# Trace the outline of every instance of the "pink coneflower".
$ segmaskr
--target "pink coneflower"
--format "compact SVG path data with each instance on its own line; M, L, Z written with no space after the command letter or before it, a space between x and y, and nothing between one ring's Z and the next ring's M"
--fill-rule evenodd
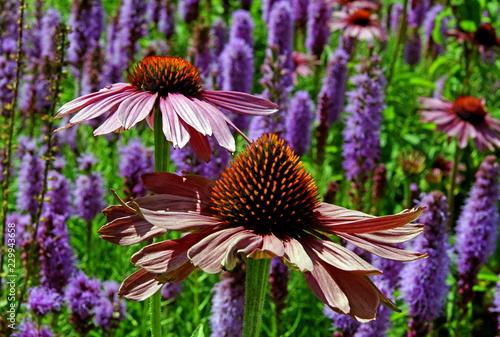
M155 243L145 247L132 257L131 262L140 269L126 279L121 286L120 295L132 300L143 300L156 292L166 282L182 282L196 267L210 274L235 268L238 256L256 259L279 257L287 266L305 273L307 283L320 300L337 312L349 315L360 321L373 320L380 301L396 310L394 305L375 287L367 276L381 273L355 254L334 242L328 235L334 235L352 243L373 254L399 261L409 261L425 256L419 253L398 248L394 244L406 241L416 236L423 230L421 225L410 223L422 213L422 208L404 211L398 214L379 217L320 202L318 190L311 176L288 145L276 136L266 134L246 148L223 173L219 180L213 181L197 175L178 176L174 174L158 172L142 175L144 187L157 194L107 208L104 212L110 222L100 229L101 238L118 245L129 245L139 243L172 230L191 231L191 233L179 239Z
M450 138L456 135L458 138L458 144L460 148L465 148L470 137L472 139L479 150L483 151L485 146L489 149L493 151L494 147L500 147L500 120L491 117L486 110L483 100L469 96L462 96L451 102L445 99L431 98L423 97L419 99L421 103L421 112L423 122L432 122L437 124L437 129L447 134Z
M207 137L213 135L221 146L231 152L235 152L235 141L229 129L228 124L244 137L243 133L217 108L223 108L239 113L251 115L268 115L277 111L277 106L269 101L242 92L202 90L200 75L194 66L180 57L149 56L143 59L131 72L128 78L129 83L115 83L95 93L80 97L62 106L59 110L56 118L60 118L80 110L70 121L68 125L56 131L93 119L109 112L105 120L94 132L96 136L129 129L144 119L153 127L155 111L162 114L163 132L166 138L176 148L182 148L189 142L198 156L205 161L210 161L211 150Z
M330 27L332 31L338 30L342 30L344 38L354 38L360 40L372 41L374 37L381 41L387 40L387 34L383 27L382 28L376 14L372 13L367 9L362 9L348 9L347 12L342 11L334 12L334 18L330 23Z
M292 79L295 86L298 82L298 76L303 77L308 77L314 74L313 69L317 66L321 64L321 61L317 60L315 56L295 51L292 51L292 58L294 65L294 70L292 73Z

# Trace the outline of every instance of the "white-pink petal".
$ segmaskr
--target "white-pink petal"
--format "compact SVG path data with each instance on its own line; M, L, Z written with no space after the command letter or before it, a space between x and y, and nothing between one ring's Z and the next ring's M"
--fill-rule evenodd
M278 111L278 106L275 104L265 99L257 97L256 96L241 92L229 91L202 91L201 95L210 102L217 106L239 113L251 115L269 115Z

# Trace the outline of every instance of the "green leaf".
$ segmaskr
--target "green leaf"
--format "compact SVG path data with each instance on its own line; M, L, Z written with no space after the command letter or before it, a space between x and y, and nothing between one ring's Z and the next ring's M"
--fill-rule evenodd
M191 336L192 337L205 337L205 335L203 331L203 324L199 324L197 328L195 330Z
M464 20L460 22L460 26L462 30L469 32L473 32L477 29L477 25L474 21L470 20Z
M435 89L437 88L435 84L431 81L427 80L423 78L415 77L411 77L409 81L409 83L414 85L419 86L427 87L434 90Z

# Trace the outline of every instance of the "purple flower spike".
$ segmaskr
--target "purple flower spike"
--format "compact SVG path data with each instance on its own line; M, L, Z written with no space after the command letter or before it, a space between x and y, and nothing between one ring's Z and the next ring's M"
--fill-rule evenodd
M36 316L44 316L49 313L58 311L62 305L62 299L61 295L53 290L53 289L42 286L37 286L29 290L29 296L27 304L28 309Z
M273 46L277 48L279 55L283 55L285 58L285 68L290 71L290 77L294 67L292 56L293 46L293 14L291 6L289 2L285 0L281 0L273 5L268 24L268 38L267 43L268 47Z
M275 257L271 260L270 275L269 281L271 285L271 300L276 306L276 311L281 312L285 307L285 301L288 294L288 290L289 272L288 267L277 257Z
M113 56L120 59L119 64L126 69L134 61L134 57L139 49L138 41L147 34L146 13L146 2L142 0L123 0L120 10L118 23L119 31L117 35L116 34L118 48L114 50L118 53Z
M298 27L302 27L303 29L306 25L308 18L308 9L309 1L311 0L294 0L292 1L293 5L292 6L294 10L294 15L295 25Z
M105 331L109 332L117 328L119 323L125 318L126 310L125 302L118 297L119 284L113 281L104 281L103 286L102 296L94 309L96 324L102 328Z
M154 169L154 155L152 149L144 146L139 138L129 140L128 146L120 146L119 151L120 155L119 168L121 176L125 179L125 192L129 197L134 198L144 196L147 194L147 190L142 185L141 175L145 173L152 172Z
M29 242L32 238L30 228L32 226L31 217L29 214L9 213L6 218L6 223L9 224L13 223L15 226L16 248L22 247L25 244ZM5 245L7 245L8 241L11 237L5 233Z
M65 294L66 302L68 303L71 314L70 318L70 322L77 332L84 334L90 330L93 326L94 310L99 304L101 300L100 283L96 280L89 280L82 270L69 283Z
M328 22L331 18L332 8L328 1L322 0L310 0L307 10L308 10L307 29L307 35L305 43L309 54L315 55L319 59L326 45L328 44L330 35L330 30Z
M342 49L338 49L329 57L326 74L322 82L321 90L318 99L318 118L320 114L325 114L328 124L337 121L344 106L347 77L347 63L349 59L349 55Z
M411 3L412 5L408 13L407 21L408 25L409 26L413 28L417 28L421 26L425 17L425 15L427 12L430 6L430 1L428 0L421 0L419 1L412 1Z
M377 309L376 320L371 321L360 325L356 331L353 337L387 337L387 332L390 326L390 318L391 310L384 305L380 305ZM382 279L378 276L379 278L374 282L377 287L389 300L392 296L393 291L384 279Z
M339 331L334 333L334 337L353 337L355 333L361 324L349 316L336 313L329 307L325 305L323 312L326 317L333 321L332 326L335 330Z
M180 0L178 5L179 13L180 17L188 24L197 19L199 14L199 10L200 0Z
M421 38L418 32L413 33L407 40L404 47L404 59L406 63L412 66L416 65L420 62L422 46L421 45Z
M392 31L394 33L398 31L399 26L403 11L403 5L400 3L395 3L392 7L390 15L390 28Z
M74 199L75 207L78 215L86 221L88 222L92 221L95 217L106 205L103 199L104 191L103 183L104 184L101 172L96 171L91 173L82 174L78 175L76 179ZM81 169L89 173L91 167L95 162L95 158L91 155L86 155L78 159L79 164Z
M215 56L219 56L223 50L226 43L228 33L227 32L227 27L222 18L218 17L214 21L211 27L211 41Z
M68 57L75 77L81 78L82 74L81 72L85 61L85 57L89 50L93 50L100 38L104 28L104 10L101 0L80 0L72 2L71 15L70 13L69 24L71 31L68 37L70 44L68 50Z
M255 25L250 13L245 10L238 10L232 13L232 23L231 28L229 34L229 40L231 41L237 38L241 39L246 42L248 46L252 47L254 42L253 39L253 31Z
M16 205L18 210L23 211L27 211L34 218L39 205L38 197L42 189L44 164L35 150L26 152L22 158L19 170L19 181L17 193L17 200Z
M297 155L301 156L308 152L311 144L311 133L313 118L313 103L307 91L298 91L292 99L290 104L285 122L285 138Z
M498 228L499 216L498 206L499 194L499 164L496 157L491 155L485 158L476 174L476 180L463 207L457 222L455 245L458 256L457 267L459 274L459 278L458 285L461 298L461 309L465 308L466 304L471 300L473 295L472 288L477 283L477 275L481 267L486 261L495 249Z
M67 284L74 271L74 265L73 256L69 242L69 238L66 223L66 217L60 215L49 213L45 213L42 217L37 234L37 240L40 250L41 284L46 287L58 292L62 293L63 289Z
M348 93L349 100L349 104L345 109L349 114L346 120L346 126L343 133L344 142L343 149L343 166L346 171L346 177L352 181L362 185L366 182L369 173L377 167L380 154L380 141L379 137L381 120L385 97L384 92L385 79L378 65L378 61L374 59L375 64L371 68L352 78L352 82L356 88Z
M229 336L240 337L242 333L245 296L245 275L244 264L239 262L235 268L230 272L224 272L222 275L222 280L214 285L213 291L212 304L210 323L212 332L210 337Z
M425 16L423 23L426 40L426 44L429 45L429 44L432 40L432 33L435 26L435 22L436 18L438 15L444 8L443 6L438 4L439 5L435 5L429 9Z
M158 22L158 30L164 34L167 39L171 38L175 33L175 18L174 14L175 12L175 8L173 3L168 1L161 1L161 5Z
M10 336L15 337L50 337L54 336L52 332L48 326L43 326L40 328L36 327L38 326L34 322L23 320L19 326L16 332L15 332Z
M164 284L161 290L161 295L163 299L168 300L173 300L177 298L184 287L184 283L181 282L177 283L170 283L170 282Z
M275 3L279 1L280 0L263 0L262 3L262 14L264 22L269 23L269 20L272 14L271 13L272 10Z
M73 214L73 210L71 205L70 196L70 183L64 175L57 171L54 170L49 172L47 186L48 184L48 189L44 197L47 199L46 209L47 209L56 214L69 216Z
M446 280L450 267L450 260L447 254L449 237L445 230L449 217L449 211L446 198L440 190L430 193L422 199L420 205L426 207L418 221L425 226L424 233L414 240L412 248L429 255L427 259L416 260L406 265L401 273L402 282L401 291L409 308L409 314L412 318L410 330L417 335L430 330L430 322L438 318L443 311L448 290Z

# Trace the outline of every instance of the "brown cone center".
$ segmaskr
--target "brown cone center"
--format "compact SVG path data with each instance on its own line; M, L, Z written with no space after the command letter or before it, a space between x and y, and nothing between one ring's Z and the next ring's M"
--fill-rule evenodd
M219 218L225 220L227 224L234 227L241 226L263 235L272 233L278 237L285 235L293 237L297 237L309 227L314 225L317 220L317 208L319 204L319 193L311 176L289 146L285 146L283 140L274 135L265 135L254 142L231 163L230 167L226 168L221 177L215 184L212 194L212 207Z
M180 93L186 96L195 96L202 88L200 76L198 70L190 63L181 58L176 57L158 56L148 56L133 68L128 77L129 83L141 90L157 93L162 97L167 97L169 93Z
M459 118L471 124L476 125L481 124L484 120L487 113L484 106L478 98L467 96L457 98L453 104L452 110Z
M350 23L356 25L363 26L367 26L370 24L371 20L371 13L368 11L364 9L360 9L353 13L349 18Z
M491 24L487 23L482 23L477 29L474 33L474 37L477 42L478 43L487 47L492 47L497 44L497 39L495 30Z

